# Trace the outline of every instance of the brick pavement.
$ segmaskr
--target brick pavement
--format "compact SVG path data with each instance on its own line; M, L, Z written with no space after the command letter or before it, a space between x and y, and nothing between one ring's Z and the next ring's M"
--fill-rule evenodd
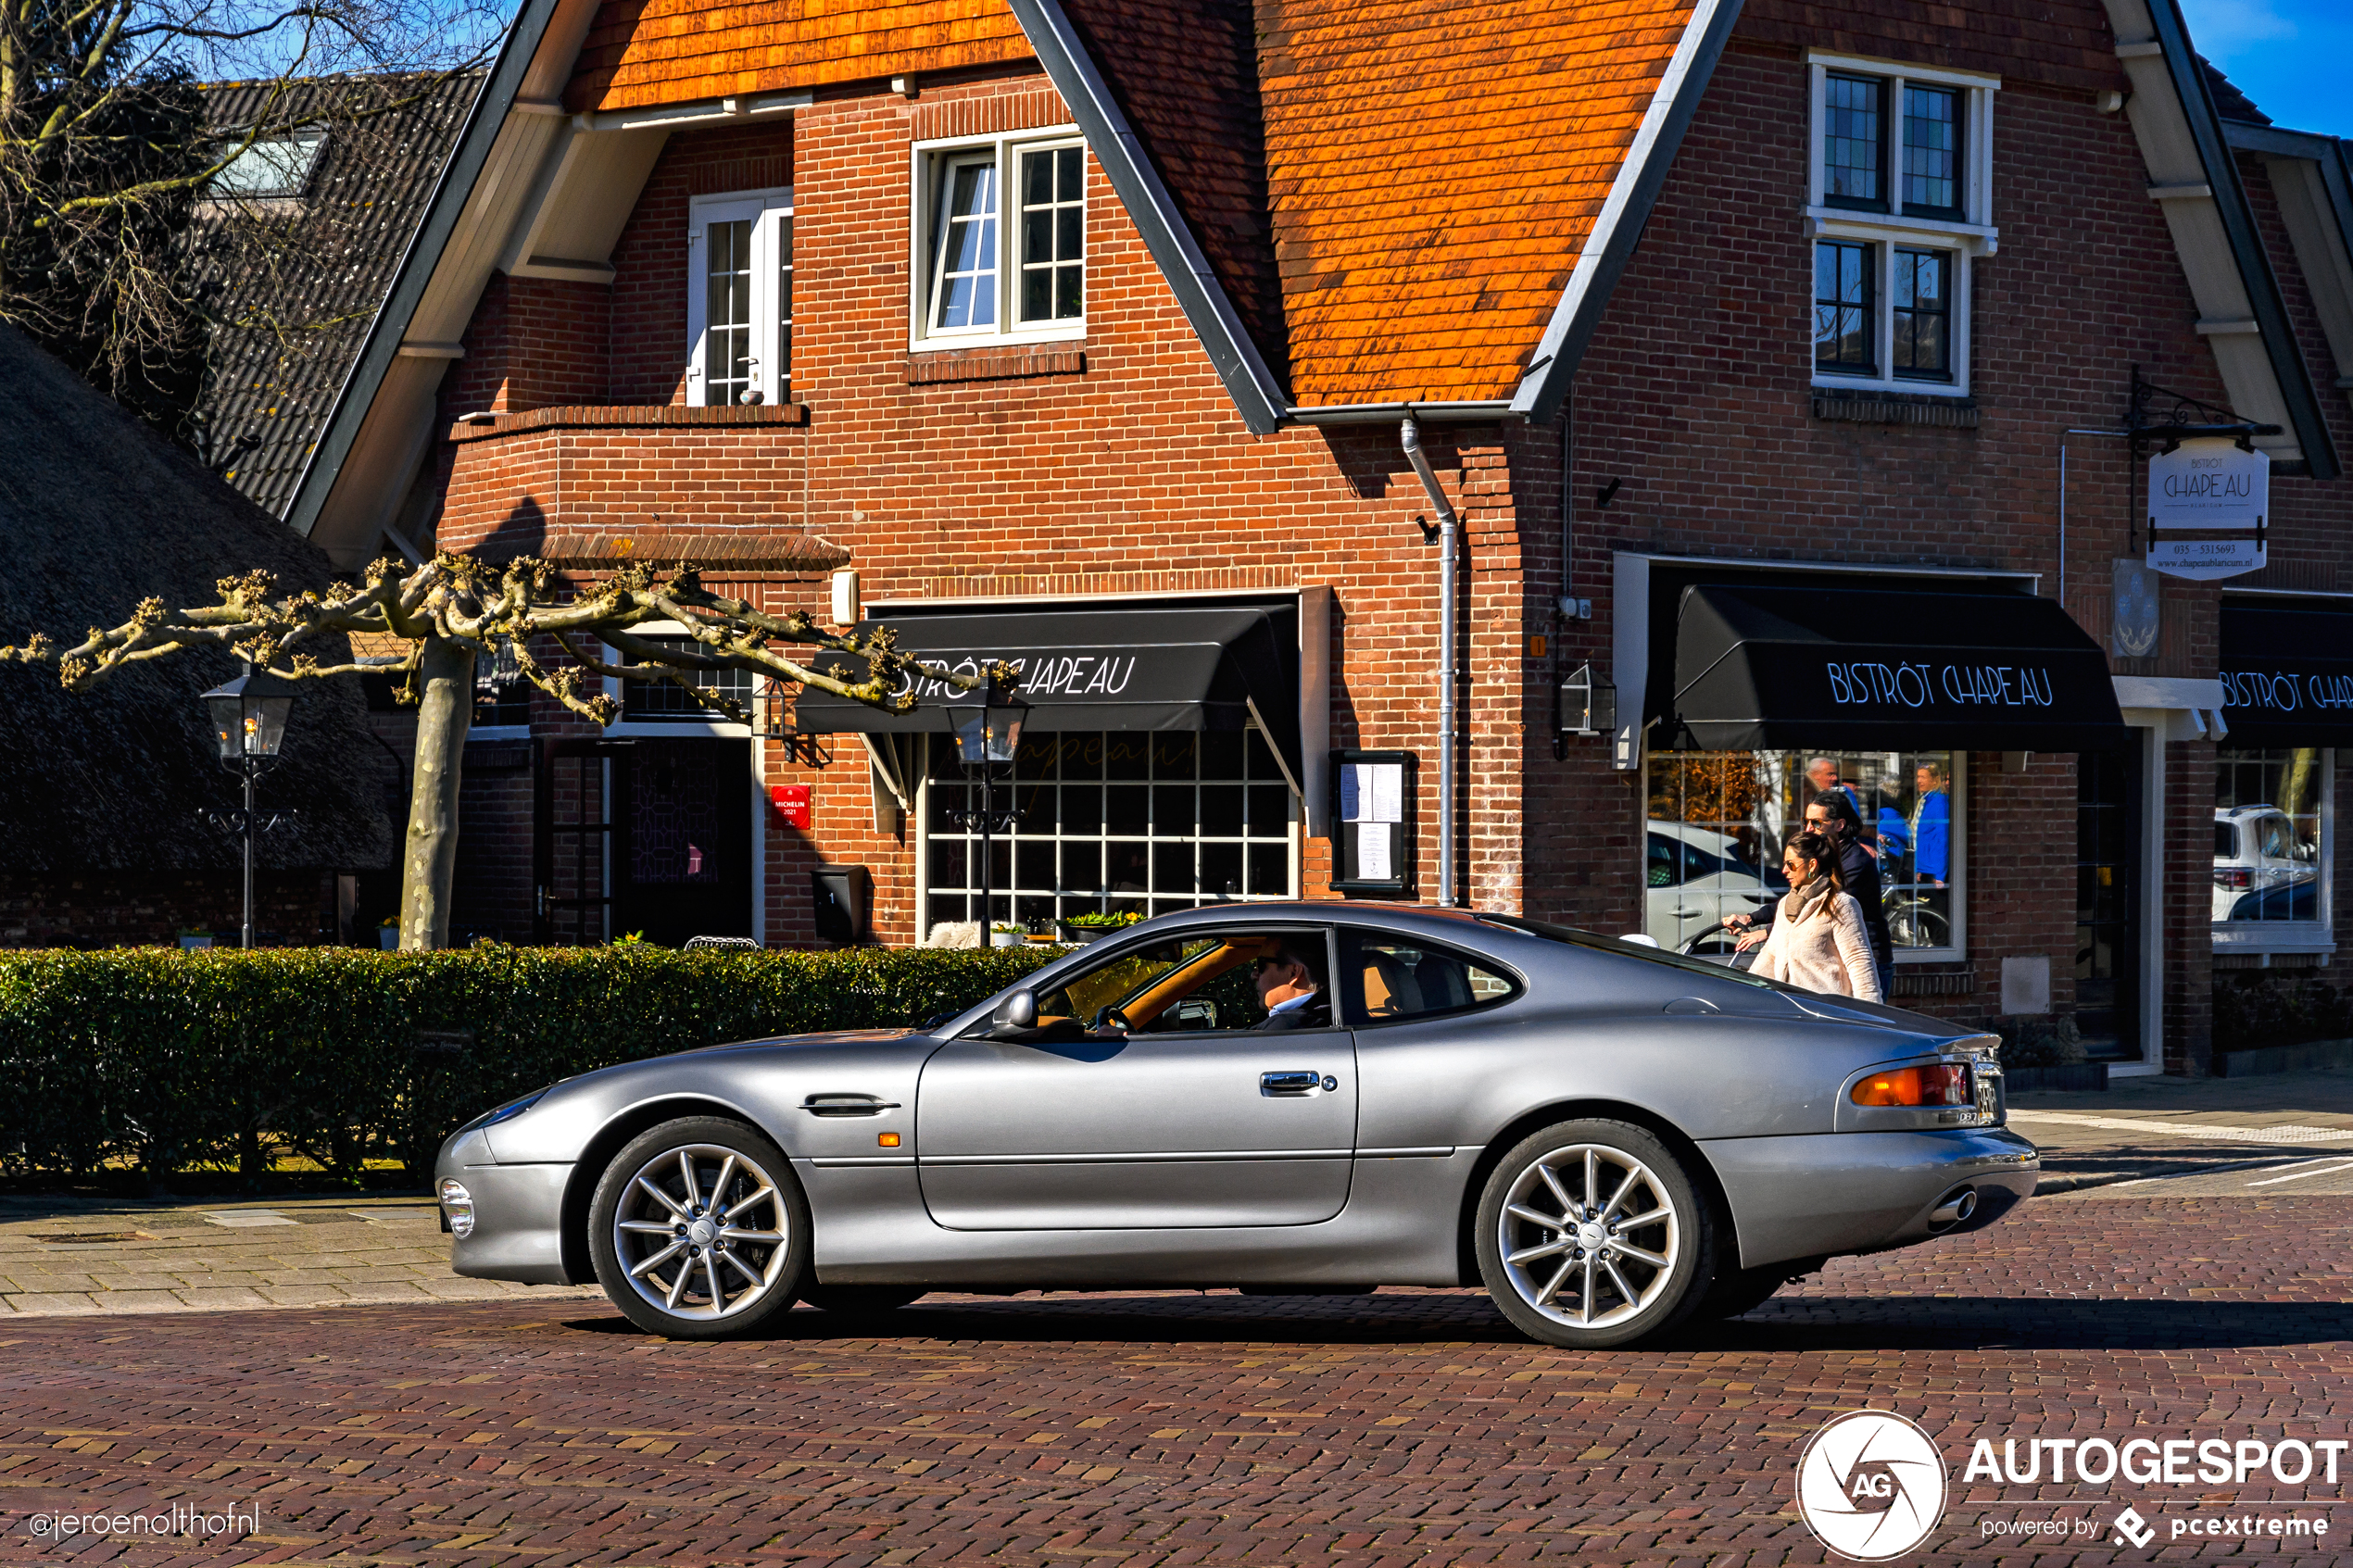
M1343 1301L1176 1295L936 1301L858 1332L805 1310L758 1343L676 1345L638 1336L599 1302L518 1302L13 1321L0 1327L0 1562L59 1562L34 1549L23 1518L37 1509L250 1505L262 1519L254 1537L170 1548L84 1541L86 1560L129 1564L741 1565L1130 1565L1818 1562L1826 1558L1791 1511L1791 1476L1802 1441L1831 1412L1872 1404L1903 1411L1937 1436L1954 1470L1954 1505L1921 1562L2050 1565L2248 1554L2296 1561L2294 1548L2234 1539L2154 1547L1980 1545L1981 1520L2083 1513L2080 1488L1961 1483L1961 1459L1976 1436L2243 1436L2347 1435L2353 1200L2331 1198L2175 1199L2093 1196L2037 1201L1987 1233L1841 1262L1745 1319L1661 1350L1575 1354L1517 1341L1475 1294L1405 1290ZM2263 1479L2237 1486L2092 1488L2102 1520L2128 1501L2152 1519L2269 1499Z
M2231 1169L2256 1159L2283 1160L2353 1147L2353 1070L2331 1070L2228 1080L2149 1076L2116 1079L2106 1091L2037 1091L2010 1097L2013 1128L2034 1141L2043 1153L2042 1196L2121 1183Z

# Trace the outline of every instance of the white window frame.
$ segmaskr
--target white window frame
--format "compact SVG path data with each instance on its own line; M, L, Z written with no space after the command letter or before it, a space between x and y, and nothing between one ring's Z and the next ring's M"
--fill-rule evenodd
M911 150L911 223L909 227L909 352L936 351L974 346L1077 341L1088 335L1086 312L1075 320L1024 325L1015 320L1019 279L1019 155L1086 144L1075 124L998 134L915 143ZM986 327L937 330L930 326L941 245L938 232L949 168L977 156L993 157L997 173L996 321ZM1092 253L1095 225L1088 220L1082 252L1086 259L1088 307L1092 307ZM1090 220L1102 190L1090 167L1084 173L1083 195Z
M2212 951L2217 954L2334 954L2336 946L2334 935L2334 816L2335 749L2321 747L2322 784L2319 803L2320 836L2316 897L2318 916L2312 921L2281 922L2212 922ZM2234 749L2226 736L2219 745L2218 752ZM2257 746L2241 749L2292 750L2284 746Z
M788 186L691 198L688 227L686 402L691 406L709 406L704 372L705 337L708 328L708 228L712 222L754 221L752 254L752 383L766 402L778 402L790 395L790 366L779 343L776 253L783 221L789 221L794 212L794 188Z
M1997 253L1999 235L1993 220L1991 166L1993 106L1999 78L1811 50L1806 54L1809 102L1808 187L1805 213L1807 280L1806 351L1813 387L1961 396L1969 393L1972 260ZM1826 85L1831 73L1870 76L1886 84L1888 211L1881 213L1831 207L1825 201ZM1906 82L1963 89L1962 220L1905 214L1902 203L1902 101ZM1812 282L1818 240L1852 240L1872 245L1874 374L1845 373L1814 368ZM1949 379L1895 375L1893 362L1894 251L1898 248L1943 250L1952 256L1949 347L1953 370Z

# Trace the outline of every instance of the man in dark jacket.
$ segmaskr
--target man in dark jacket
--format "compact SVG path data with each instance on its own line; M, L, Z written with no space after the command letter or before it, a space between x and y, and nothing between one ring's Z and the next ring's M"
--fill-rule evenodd
M1256 960L1255 990L1269 1014L1257 1027L1263 1031L1328 1027L1331 1023L1330 1010L1324 991L1321 954L1308 952L1306 944L1284 943L1277 952Z
M1843 889L1860 905L1882 997L1893 997L1892 940L1884 910L1877 861L1865 847L1861 821L1852 797L1840 787L1821 791L1808 802L1805 814L1806 830L1829 834L1839 848L1841 879Z

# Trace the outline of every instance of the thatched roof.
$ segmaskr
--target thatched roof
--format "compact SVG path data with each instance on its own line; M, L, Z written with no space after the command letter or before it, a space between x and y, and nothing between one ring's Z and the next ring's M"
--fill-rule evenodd
M94 625L120 625L147 596L182 607L216 602L216 580L261 567L289 587L323 586L333 578L325 556L143 426L12 328L0 325L0 644L20 644L36 630L69 646ZM198 695L239 671L231 655L207 650L143 663L80 696L63 691L51 670L0 665L0 872L197 870L235 866L238 844L199 820L199 811L232 805L241 786L218 761ZM357 680L308 683L291 717L283 762L260 782L264 807L299 809L304 820L263 838L263 865L354 870L390 864L394 845Z

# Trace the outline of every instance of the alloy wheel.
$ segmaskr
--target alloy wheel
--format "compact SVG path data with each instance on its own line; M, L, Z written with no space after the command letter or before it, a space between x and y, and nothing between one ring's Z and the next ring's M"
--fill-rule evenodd
M613 1211L612 1248L630 1289L647 1304L673 1318L711 1322L744 1315L777 1288L789 1252L791 1214L773 1175L739 1150L698 1142L666 1149L648 1160L633 1173Z
M1604 1144L1580 1143L1554 1148L1525 1165L1506 1192L1496 1223L1497 1253L1513 1291L1528 1308L1560 1324L1578 1329L1609 1328L1643 1313L1669 1288L1685 1242L1686 1223L1667 1184L1642 1159Z

